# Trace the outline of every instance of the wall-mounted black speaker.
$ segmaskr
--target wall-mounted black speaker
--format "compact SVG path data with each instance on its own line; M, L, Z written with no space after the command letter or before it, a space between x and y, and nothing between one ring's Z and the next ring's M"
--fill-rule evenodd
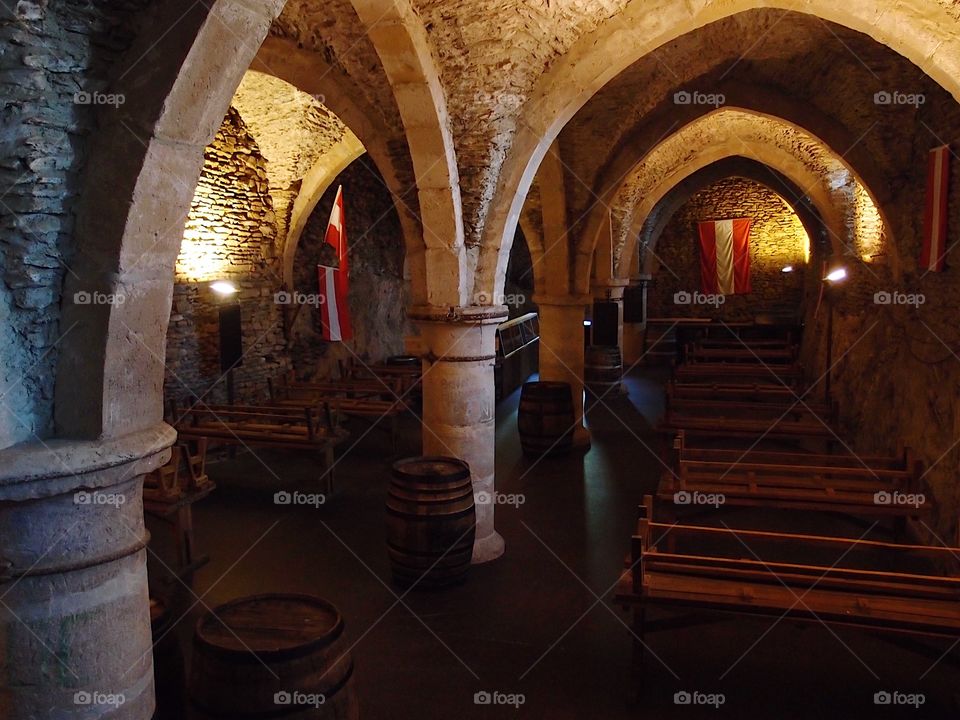
M623 320L625 324L639 324L646 322L646 313L645 302L646 294L644 285L638 285L625 288L624 295Z
M219 311L220 351L220 360L221 372L226 372L230 369L243 364L242 329L241 309L239 304L222 306Z
M602 302L598 301L593 304L592 331L592 345L615 346L619 345L619 327L620 313L619 302Z

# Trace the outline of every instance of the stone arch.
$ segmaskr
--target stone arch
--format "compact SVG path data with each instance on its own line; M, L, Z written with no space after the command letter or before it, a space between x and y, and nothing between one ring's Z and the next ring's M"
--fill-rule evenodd
M642 199L614 229L618 239L626 242L619 257L630 259L640 230L649 213L671 188L695 172L725 158L743 156L778 170L811 197L827 228L835 251L843 252L844 225L839 202L826 175L842 171L849 173L857 183L863 184L859 176L839 153L817 137L791 122L745 108L724 107L703 113L667 137L652 150L643 155L643 139L632 146L634 154L628 149L623 153L623 159L606 172L598 193L603 203L592 212L578 246L576 258L576 284L579 289L589 288L595 265L598 270L614 267L614 277L623 277L622 264L611 261L608 245L599 241L611 232L606 206L618 206L617 198L628 184L646 171L660 179L646 188ZM826 165L815 171L797 151L788 151L768 140L748 141L736 133L709 132L707 142L698 146L694 139L697 132L713 119L739 116L780 126L794 134L806 144L820 149ZM659 162L658 153L674 152L681 161L651 170ZM642 158L624 173L623 167L637 156ZM604 274L598 274L600 280L606 279Z
M467 299L473 288L468 276L459 177L450 119L447 109L445 96L424 24L408 0L352 0L355 11L365 26L389 80L404 124L418 191L425 249L427 305L439 307L470 305Z
M806 0L801 7L789 0L732 0L723 3L691 2L684 0L631 0L623 9L583 36L542 75L523 106L509 155L503 165L484 230L477 280L484 286L496 287L502 278L512 236L524 199L543 157L564 126L604 85L626 68L656 48L712 22L757 8L772 8L801 12L862 32L907 58L960 101L960 23L946 2L926 3L923 8L904 3L892 4L866 0L842 3L831 0Z
M64 339L58 363L55 396L55 432L58 437L107 439L156 428L162 417L163 356L173 284L173 271L185 221L202 165L204 148L212 141L244 72L284 2L272 0L254 6L242 0L218 0L210 5L196 5L178 19L183 8L165 5L146 27L177 27L178 33L166 33L158 40L150 31L140 34L129 53L137 59L137 74L127 73L118 78L114 90L127 98L122 112L101 111L101 125L92 142L82 196L77 210L76 255L64 285L63 324L76 329ZM98 306L78 305L65 300L82 291L124 294L124 303Z
M291 40L270 36L260 47L251 69L278 77L308 94L322 98L324 105L332 110L357 137L379 170L393 199L404 236L406 251L406 262L411 278L411 292L415 303L425 303L427 296L423 232L418 212L408 201L408 193L413 180L410 173L390 150L390 139L394 134L381 119L381 115L363 101L359 94L351 91L349 83L341 82L339 73L319 53L301 48ZM326 188L320 187L319 175L315 191L308 188L306 178L303 190L304 198L297 207L300 230ZM292 249L284 254L284 280L289 281L296 247L294 242ZM350 148L344 148L343 159L350 154ZM339 172L330 174L330 180L336 177ZM338 169L344 170L349 162ZM295 224L291 217L291 230Z
M723 178L736 177L751 180L767 188L782 198L798 216L812 243L821 231L823 221L815 207L796 199L803 196L802 189L781 173L770 167L744 157L731 157L717 162L693 174L670 190L652 210L641 229L638 244L655 247L660 236L678 210L697 193ZM645 265L643 272L649 272L649 267Z

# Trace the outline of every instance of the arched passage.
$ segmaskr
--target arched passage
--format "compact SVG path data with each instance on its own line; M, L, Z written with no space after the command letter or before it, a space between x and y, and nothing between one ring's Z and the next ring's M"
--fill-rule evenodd
M654 49L711 22L756 8L799 9L786 0L737 0L727 3L688 3L681 0L659 0L653 4L636 0L582 37L538 81L521 113L509 157L504 162L486 223L477 281L494 287L501 278L513 231L529 187L548 148L577 111L613 77ZM944 2L920 9L910 5L863 2L839 4L826 0L814 0L803 4L802 12L857 30L894 49L928 74L956 98L960 98L956 58L960 52L958 22Z

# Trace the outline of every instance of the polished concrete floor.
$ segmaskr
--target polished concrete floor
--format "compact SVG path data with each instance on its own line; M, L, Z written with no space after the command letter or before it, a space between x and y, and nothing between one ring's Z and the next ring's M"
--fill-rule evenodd
M648 656L641 686L630 675L629 617L609 600L629 544L638 501L655 487L660 470L653 427L663 404L658 378L637 375L628 379L629 396L612 397L589 413L594 446L586 455L531 462L522 457L515 429L518 393L498 406L498 490L525 498L522 506L498 508L496 525L506 542L506 554L496 562L473 568L466 584L441 592L404 592L391 584L385 547L383 505L390 461L387 439L378 429L367 435L337 467L337 495L320 508L275 506L272 494L281 488L316 491L316 468L309 458L273 453L244 454L209 468L219 489L195 509L198 547L212 558L193 578L191 590L175 585L177 608L195 605L176 628L187 656L192 627L203 610L241 595L282 591L315 593L329 599L342 611L352 645L363 718L370 720L521 718L535 720L718 718L957 718L958 665L936 660L951 644L933 640L923 653L863 632L773 619L729 617L647 636L655 657ZM925 693L925 704L920 709L875 706L875 692ZM790 526L797 519L729 513L724 520L732 526ZM678 691L724 694L721 708L675 705ZM520 707L476 705L478 691L523 697ZM859 536L863 528L836 520L812 518L812 522L834 523L832 530ZM403 442L408 455L416 453L413 421ZM163 537L157 536L155 551L164 555Z

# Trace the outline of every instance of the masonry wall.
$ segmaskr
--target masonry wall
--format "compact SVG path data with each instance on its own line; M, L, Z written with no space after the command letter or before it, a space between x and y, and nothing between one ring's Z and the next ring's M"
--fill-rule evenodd
M291 364L286 348L281 308L273 299L281 284L277 262L271 254L278 228L268 185L268 166L238 112L231 107L213 143L206 149L204 167L191 207L176 268L176 281L167 340L165 394L167 401L221 403L226 401L226 382L220 367L219 344L219 313L222 306L239 302L242 318L243 363L235 371L236 400L250 403L267 397L267 380L290 370ZM224 298L211 290L211 281L228 280L239 289L239 294Z
M754 181L741 178L728 178L717 182L693 195L677 212L665 228L655 247L654 282L648 296L650 317L713 317L729 322L752 321L758 314L771 313L798 312L803 300L806 234L800 219L778 194ZM751 217L753 221L750 245L752 293L726 296L722 304L701 304L677 302L677 293L693 296L701 290L698 225L701 221ZM795 268L793 273L781 272L786 265Z
M81 179L87 158L87 139L96 125L97 113L116 112L119 100L110 94L110 69L133 40L134 19L149 3L145 0L121 3L101 1L7 1L0 3L0 274L0 349L0 447L52 434L54 380L58 357L57 341L71 329L59 327L61 290L73 253L74 212L81 190Z
M329 343L322 340L319 305L302 305L293 326L291 350L296 376L303 378L323 378L337 375L338 361L352 359L368 362L375 362L404 351L403 337L412 332L406 319L408 295L404 278L404 246L400 224L390 195L377 168L368 156L362 156L339 175L318 203L307 223L296 252L294 267L295 290L307 296L319 294L317 264L336 264L336 259L324 241L327 224L338 187L342 184L344 191L344 207L351 275L349 302L355 335L352 341L345 343Z

